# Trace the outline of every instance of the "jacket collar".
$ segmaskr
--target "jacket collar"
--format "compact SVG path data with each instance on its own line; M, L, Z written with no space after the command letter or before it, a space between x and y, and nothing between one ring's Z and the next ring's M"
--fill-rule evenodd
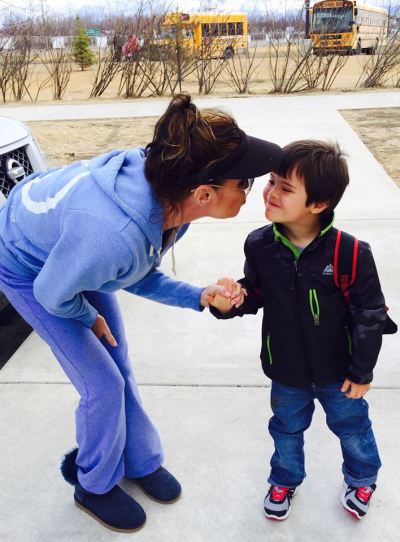
M300 257L301 252L284 234L282 225L278 223L273 223L272 226L275 240L280 242L291 250L296 260ZM334 216L334 212L332 211L328 213L322 218L321 223L321 227L320 231L318 235L311 244L312 244L318 239L322 237L331 230L333 226Z

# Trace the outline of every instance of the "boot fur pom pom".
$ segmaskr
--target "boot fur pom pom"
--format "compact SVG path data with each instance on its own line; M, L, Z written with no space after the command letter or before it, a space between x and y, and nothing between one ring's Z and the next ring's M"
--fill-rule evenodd
M64 457L60 466L60 470L62 475L66 482L72 485L76 485L78 482L77 473L77 469L76 460L78 452L78 447L66 453Z

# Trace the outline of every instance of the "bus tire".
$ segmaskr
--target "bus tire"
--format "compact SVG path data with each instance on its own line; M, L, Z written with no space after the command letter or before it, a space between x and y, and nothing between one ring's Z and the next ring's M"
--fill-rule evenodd
M227 47L224 52L223 57L225 59L229 59L233 58L234 54L234 49L231 47Z

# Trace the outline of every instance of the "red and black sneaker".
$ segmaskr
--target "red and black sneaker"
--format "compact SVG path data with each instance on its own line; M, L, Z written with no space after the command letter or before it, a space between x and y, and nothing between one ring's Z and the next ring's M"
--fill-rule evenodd
M360 520L365 516L368 510L371 497L376 488L375 484L370 486L354 487L346 485L342 495L341 500L343 507L356 519Z
M271 485L264 501L264 513L267 518L280 521L284 520L289 516L291 505L291 501L296 492L296 488L290 488L273 485Z

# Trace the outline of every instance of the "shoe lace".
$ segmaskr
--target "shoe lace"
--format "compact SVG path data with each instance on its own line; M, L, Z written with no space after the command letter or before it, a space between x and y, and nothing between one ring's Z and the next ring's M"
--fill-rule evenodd
M359 487L356 492L356 497L362 501L366 503L368 503L373 493L373 490L369 487Z
M290 489L285 487L276 486L272 486L271 497L272 495L272 500L277 501L281 501L283 502L290 491Z

